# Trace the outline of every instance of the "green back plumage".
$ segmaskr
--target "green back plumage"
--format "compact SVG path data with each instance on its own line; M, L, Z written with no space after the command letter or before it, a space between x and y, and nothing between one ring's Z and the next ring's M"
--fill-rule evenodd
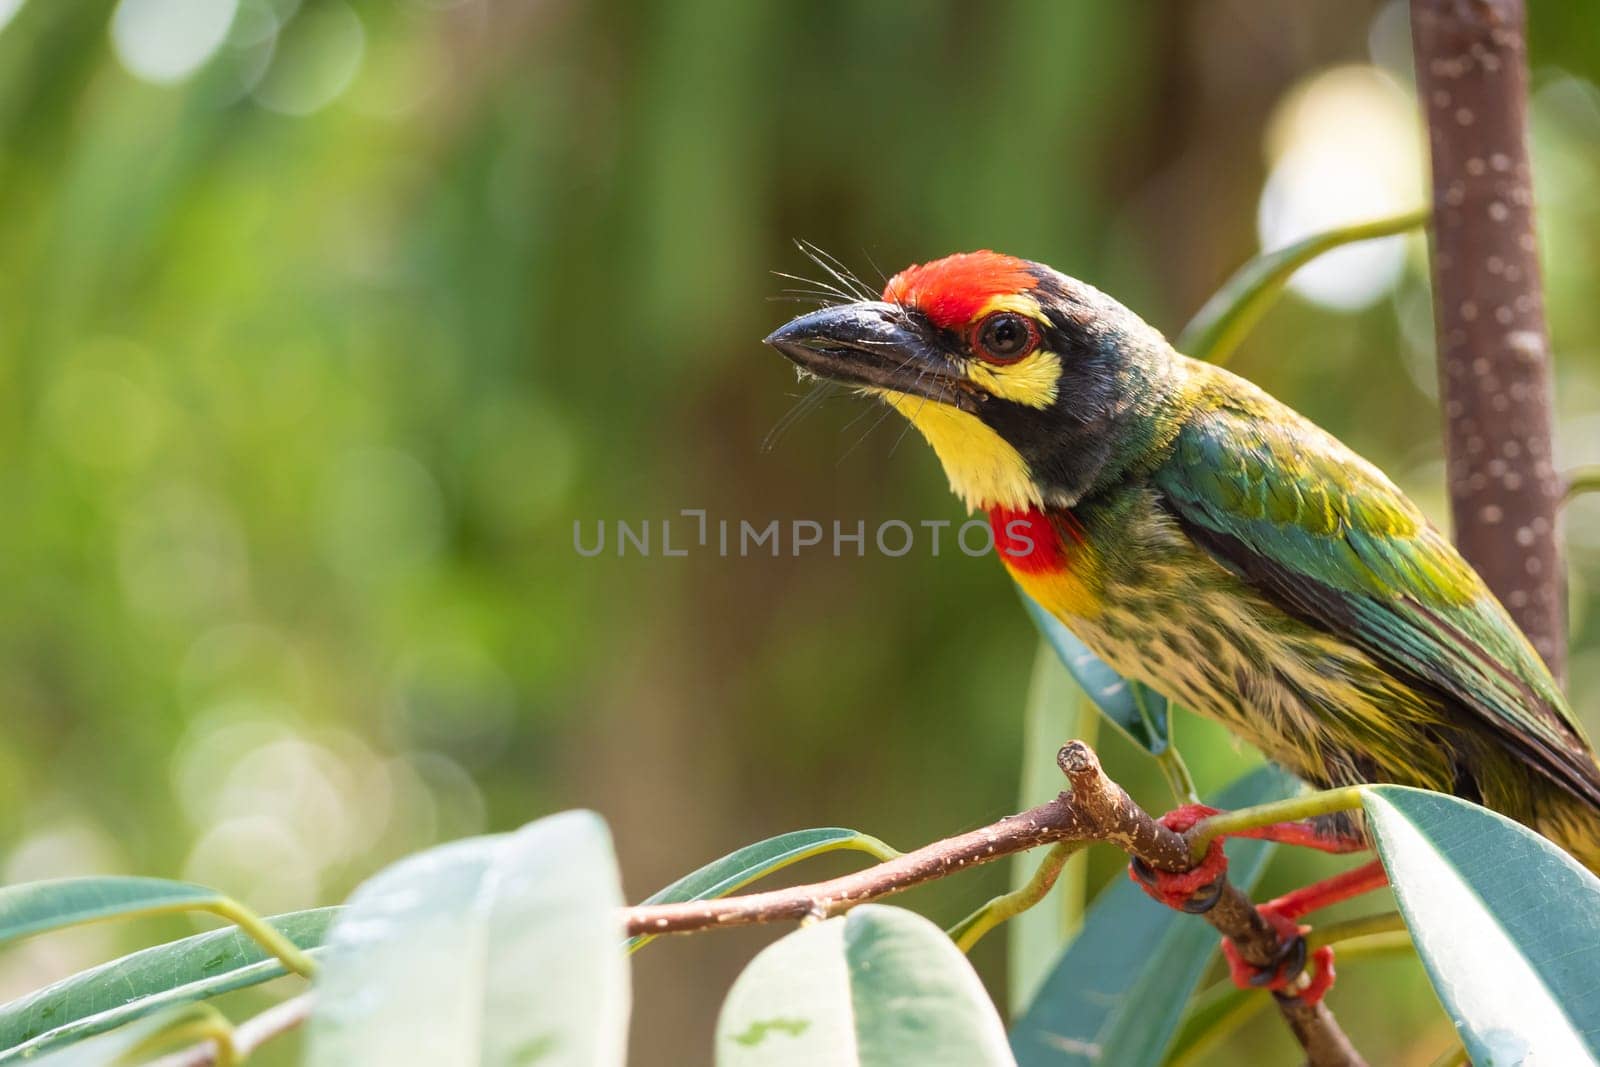
M1600 767L1547 667L1476 573L1382 473L1308 421L1243 380L1209 365L1192 363L1181 406L1189 412L1170 451L1150 476L1174 515L1197 543L1291 614L1352 642L1412 684L1436 695L1465 726L1487 727L1543 774L1600 807Z

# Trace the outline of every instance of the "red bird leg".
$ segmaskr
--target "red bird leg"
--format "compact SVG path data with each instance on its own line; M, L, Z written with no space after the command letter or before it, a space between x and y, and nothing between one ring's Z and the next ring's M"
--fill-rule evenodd
M1261 910L1271 910L1287 919L1296 920L1309 913L1384 887L1388 885L1387 874L1380 861L1374 860L1368 863L1282 895L1262 905Z
M1370 846L1365 836L1356 831L1331 828L1328 824L1309 821L1278 823L1231 833L1227 836L1274 841L1280 844L1309 848L1333 854L1341 854L1367 850Z
M1213 840L1202 862L1188 871L1176 873L1158 870L1136 858L1130 863L1130 876L1154 898L1176 909L1197 914L1208 910L1219 900L1227 863L1219 839ZM1338 854L1363 850L1369 847L1366 838L1358 832L1341 828L1330 820L1277 823L1225 835L1266 840ZM1218 810L1205 805L1190 803L1167 813L1158 820L1168 828L1182 834L1205 818L1218 814Z
M1241 988L1263 988L1299 997L1311 1004L1319 1002L1331 987L1335 977L1333 946L1322 946L1306 958L1304 934L1311 928L1297 924L1296 920L1309 913L1383 887L1388 884L1387 874L1379 860L1374 861L1285 894L1259 906L1260 913L1277 931L1285 949L1270 967L1258 967L1244 960L1230 940L1224 939L1222 946L1234 983Z
M1387 885L1387 874L1377 860L1294 891L1261 905L1258 910L1279 935L1281 949L1273 963L1263 968L1244 959L1230 939L1221 942L1233 982L1241 988L1259 988L1302 999L1311 1004L1319 1003L1335 981L1334 952L1328 945L1308 954L1304 934L1310 931L1295 921L1303 915ZM1130 864L1130 876L1152 897L1176 909L1201 914L1217 904L1228 867L1220 837L1211 842L1202 861L1186 873L1161 872L1136 857ZM1288 822L1244 831L1234 836L1262 839L1338 854L1369 848L1362 834L1329 830L1326 823ZM1187 805L1164 815L1159 821L1180 834L1217 811L1203 805Z

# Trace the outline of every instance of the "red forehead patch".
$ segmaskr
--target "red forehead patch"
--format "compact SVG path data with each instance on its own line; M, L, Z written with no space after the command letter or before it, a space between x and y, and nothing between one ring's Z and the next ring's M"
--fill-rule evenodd
M907 268L890 279L884 291L884 300L916 308L941 327L954 328L968 324L993 297L1030 291L1038 283L1025 260L989 251L978 251L952 255L932 262Z

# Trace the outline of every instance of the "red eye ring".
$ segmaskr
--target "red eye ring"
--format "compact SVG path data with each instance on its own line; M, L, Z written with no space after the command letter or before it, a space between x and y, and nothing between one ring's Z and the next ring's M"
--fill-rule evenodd
M1037 324L1028 316L1013 311L996 311L984 317L973 327L970 340L972 350L981 358L991 363L1006 364L1017 362L1037 349L1041 339Z

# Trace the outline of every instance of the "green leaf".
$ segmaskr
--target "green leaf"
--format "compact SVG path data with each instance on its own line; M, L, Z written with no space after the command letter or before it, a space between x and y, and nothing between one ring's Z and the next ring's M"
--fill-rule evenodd
M1134 743L1154 755L1165 751L1169 744L1167 703L1164 697L1140 683L1127 681L1099 658L1061 622L1019 588L1025 605L1037 628L1070 674L1105 717Z
M1427 224L1429 212L1419 211L1399 216L1330 230L1256 257L1244 264L1205 304L1180 334L1175 347L1194 358L1223 364L1268 309L1297 270L1324 253L1345 244L1400 234Z
M900 854L876 838L846 828L816 828L785 833L742 848L710 863L679 879L642 902L647 905L714 899L736 891L757 880L799 861L832 851L851 850L866 852L881 860ZM630 939L629 947L639 947L653 939L646 935Z
M609 834L598 815L570 811L531 823L513 834L468 839L422 852L384 870L356 890L328 936L304 1062L310 1067L403 1063L608 1067L623 1063L630 993L621 919L622 896Z
M202 1003L189 1003L174 1006L113 1031L28 1061L34 1067L111 1067L144 1062L159 1052L223 1035L231 1039L231 1028L226 1018L212 1006Z
M1025 713L1023 760L1019 806L1024 810L1054 799L1065 784L1055 754L1065 741L1076 738L1093 745L1098 717L1086 709L1087 702L1081 689L1063 668L1051 647L1041 640L1034 664ZM1081 850L1071 857L1047 897L1007 923L1008 995L1014 1014L1028 1004L1063 946L1070 940L1081 924L1088 850ZM1014 892L1029 883L1040 861L1038 852L1022 853L1011 859L1011 887Z
M210 910L228 899L218 891L194 884L142 877L83 877L34 882L0 888L0 944L68 926L122 917L135 917L189 910Z
M239 928L217 930L150 948L71 976L0 1008L0 1065L26 1059L115 1028L178 1003L206 999L286 975L286 968ZM311 951L320 946L338 908L321 908L278 916L265 920L298 947Z
M233 922L296 972L309 975L314 966L297 947L283 939L255 913L219 891L195 884L152 878L115 876L56 879L0 888L0 946L7 942L74 925L117 918L130 918L186 911L207 911Z
M907 910L879 905L862 905L845 916L798 929L762 951L737 979L725 1002L717 1024L716 1061L719 1067L899 1067L904 1064L959 1064L965 1067L1013 1065L1001 1022L978 977L953 943L931 922Z
M1152 1067L1159 1064L1180 1023L1185 1005L1218 949L1218 934L1199 917L1184 915L1151 900L1129 880L1120 876L1093 902L1077 940L1062 954L1026 1013L1012 1027L1010 1042L1021 1067L1110 1064L1120 1067ZM1256 770L1228 787L1210 803L1227 810L1294 796L1301 785L1275 766ZM1246 838L1227 841L1230 880L1247 893L1255 886L1273 849L1270 843Z
M1214 1049L1226 1036L1260 1011L1271 1001L1258 990L1236 986L1229 980L1224 979L1192 999L1164 1062L1166 1067L1195 1067L1215 1060Z
M1533 1063L1572 1065L1600 1063L1600 880L1553 844L1512 820L1458 798L1399 786L1375 786L1362 793L1368 823L1416 947L1432 983L1477 1067Z

